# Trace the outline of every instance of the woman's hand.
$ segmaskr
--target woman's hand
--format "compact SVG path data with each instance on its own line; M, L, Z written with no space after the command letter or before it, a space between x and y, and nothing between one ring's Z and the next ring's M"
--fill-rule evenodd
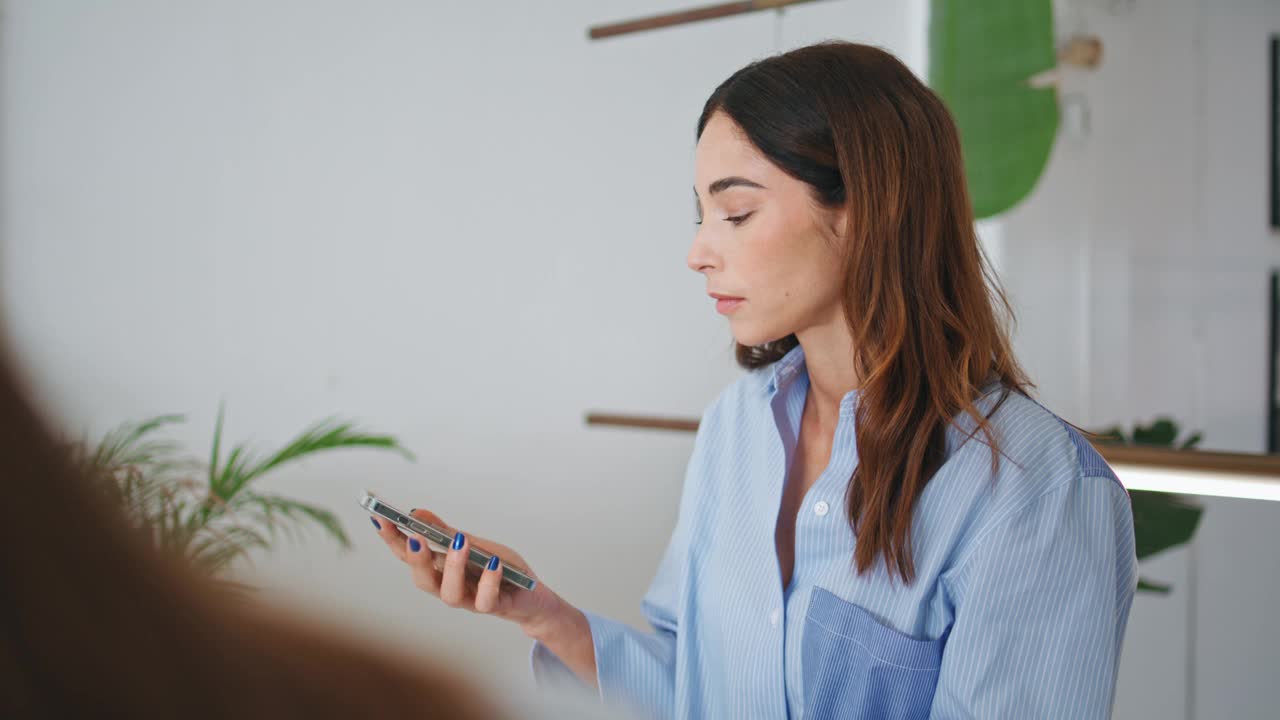
M388 521L373 518L380 536L394 555L409 567L413 582L420 589L439 598L445 605L491 615L519 624L530 637L539 637L563 620L566 609L575 610L539 581L532 591L502 583L502 565L508 562L536 579L523 559L508 547L480 538L472 538L452 528L436 515L426 510L414 510L410 514L422 521L447 530L456 537L447 554L434 553L424 537L416 535L407 536ZM499 561L480 571L466 561L474 539L476 547L494 555Z
M531 577L537 579L520 556L508 547L480 538L474 538L477 547L493 554L499 561L478 572L467 560L473 539L451 527L433 513L423 510L413 510L410 514L422 521L447 530L456 537L447 554L442 556L432 551L425 538L417 535L405 536L389 521L373 519L380 535L394 555L409 567L414 584L451 607L465 608L474 612L493 615L518 624L527 635L543 643L584 682L593 687L597 685L598 679L591 628L586 615L565 601L539 581L531 591L501 583L503 563L510 562Z

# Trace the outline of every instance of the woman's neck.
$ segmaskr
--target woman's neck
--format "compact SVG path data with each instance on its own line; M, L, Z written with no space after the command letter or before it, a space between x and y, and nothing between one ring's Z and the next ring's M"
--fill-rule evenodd
M842 322L812 329L796 334L804 353L809 383L809 396L807 405L811 406L814 418L820 426L834 428L838 420L840 404L847 393L861 387L855 367L853 346L849 330Z

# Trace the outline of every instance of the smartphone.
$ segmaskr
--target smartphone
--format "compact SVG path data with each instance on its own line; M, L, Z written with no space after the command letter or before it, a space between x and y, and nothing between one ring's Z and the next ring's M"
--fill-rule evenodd
M430 525L386 503L370 492L365 492L359 504L373 515L390 522L404 532L417 535L426 539L430 547L438 552L447 552L454 537L444 529ZM533 590L536 585L536 580L519 570L503 563L502 567L503 581L526 590ZM492 554L470 546L468 563L483 570L487 567Z

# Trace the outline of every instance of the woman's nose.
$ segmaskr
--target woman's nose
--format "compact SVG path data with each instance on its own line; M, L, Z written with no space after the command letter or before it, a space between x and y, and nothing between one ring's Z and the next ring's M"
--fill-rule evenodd
M707 246L706 242L702 239L703 235L700 231L695 237L686 259L688 267L695 272L704 273L714 269L718 263L718 259Z

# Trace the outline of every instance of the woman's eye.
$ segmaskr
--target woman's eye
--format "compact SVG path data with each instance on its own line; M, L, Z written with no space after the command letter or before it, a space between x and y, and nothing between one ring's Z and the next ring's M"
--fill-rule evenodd
M754 212L749 212L741 215L726 217L724 220L731 223L736 226L740 225L748 219ZM695 220L695 225L699 225L703 224L703 219L699 213Z

